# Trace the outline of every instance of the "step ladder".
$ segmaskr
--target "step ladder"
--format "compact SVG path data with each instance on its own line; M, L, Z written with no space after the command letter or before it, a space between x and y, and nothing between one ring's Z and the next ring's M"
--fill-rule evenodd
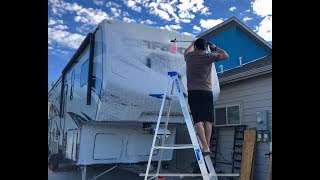
M178 150L185 149L194 149L195 156L197 160L201 173L203 180L218 180L209 154L203 157L201 149L201 142L198 138L196 134L194 129L192 117L190 115L190 108L188 104L186 91L182 81L181 76L176 72L167 72L170 77L166 88L164 94L150 94L150 96L158 98L162 98L162 102L155 130L147 167L144 180L147 180L149 173L152 158L153 154L153 151L158 149L160 152L158 164L156 174L152 177L148 179L152 179L161 176L159 173L161 165L162 155L163 149L174 149ZM173 97L178 97L179 101L184 117L190 137L192 144L185 144L165 145L166 130L167 130L172 102ZM164 106L167 99L168 101L167 112L166 117L166 121L164 125L164 132L162 135L161 146L155 146L156 140L157 137ZM174 87L177 93L173 94Z
M216 166L217 156L218 150L218 146L219 140L218 142L219 136L219 129L217 127L213 127L212 130L212 134L211 138L210 149L212 152L211 159L213 159L214 163L213 161L213 166Z
M232 166L231 173L240 173L242 157L242 153L244 137L244 130L246 129L246 125L238 125L240 126L236 126L234 130L234 138L233 147L232 162ZM230 179L234 179L234 177L233 177ZM238 177L237 179L239 179Z

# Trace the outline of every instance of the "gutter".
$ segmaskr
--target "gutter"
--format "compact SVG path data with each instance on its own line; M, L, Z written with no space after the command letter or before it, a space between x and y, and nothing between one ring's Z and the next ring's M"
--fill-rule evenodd
M258 76L270 73L272 72L272 65L268 65L266 66L254 69L240 73L236 74L221 78L219 78L219 81L220 85L242 80L257 76Z

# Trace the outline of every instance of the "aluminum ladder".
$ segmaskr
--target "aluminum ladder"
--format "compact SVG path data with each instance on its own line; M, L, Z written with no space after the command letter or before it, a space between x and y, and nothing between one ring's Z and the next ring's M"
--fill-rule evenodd
M159 174L162 158L163 149L173 149L177 150L184 149L189 149L193 148L201 173L203 180L218 180L216 173L211 160L210 155L203 157L202 152L200 147L201 143L196 134L194 129L192 117L190 115L190 108L187 100L187 96L183 82L180 75L176 72L167 72L170 77L166 88L164 94L150 94L150 96L158 98L162 98L162 102L159 114L158 119L154 133L154 136L151 148L147 167L145 175L144 180L147 180L149 173L152 158L154 150L159 149L160 153L159 158L156 174L148 179L152 179L163 175ZM172 100L174 96L178 97L179 101L184 117L184 118L192 144L180 144L168 145L170 146L164 144L168 125ZM168 103L167 110L166 121L164 125L164 132L162 136L161 146L155 146L156 139L158 135L158 132L165 102L168 99ZM176 91L176 94L173 94L174 87Z

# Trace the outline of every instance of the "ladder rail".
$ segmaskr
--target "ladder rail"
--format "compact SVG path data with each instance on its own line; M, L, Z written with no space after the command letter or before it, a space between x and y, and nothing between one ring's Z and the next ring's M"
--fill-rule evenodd
M178 75L176 75L172 77L175 84L176 90L180 104L185 120L191 141L194 147L194 150L197 161L200 168L200 170L204 180L209 180L209 176L204 160L200 146L198 142L196 134L194 128L192 120L187 105L185 97L183 94L180 84L182 84L179 82L181 78L179 80Z
M209 172L214 176L216 176L216 173L210 156L205 156L204 159L207 165L208 169ZM180 82L181 86L180 86L182 90L182 92L181 92L184 98L185 102L188 102L188 97L183 94L187 92L185 86L183 84L182 79L178 74L178 79ZM198 136L196 136L200 147L201 147L202 150L203 146ZM189 113L190 111L191 112L189 103L185 103L187 107ZM192 116L190 116L190 113L189 114L192 124L194 124L194 122Z
M170 115L171 107L172 103L172 99L169 99L168 102L167 112L166 116L166 120L164 128L164 132L162 136L161 143L161 147L165 146L164 145L168 124ZM165 149L160 149L160 153L157 169L156 174L159 174L160 168L161 167L163 151ZM171 86L170 95L173 93L174 86L172 82ZM165 93L163 98L167 98L167 93L166 95Z
M164 97L162 100L161 106L159 114L157 123L155 131L155 133L152 144L151 149L149 156L147 168L146 172L146 176L145 176L144 180L147 180L148 175L150 168L152 157L153 153L156 140L158 131L162 116L164 105L166 100L165 95L166 94L167 94L169 86L170 85L172 80L170 78L169 80L165 90Z

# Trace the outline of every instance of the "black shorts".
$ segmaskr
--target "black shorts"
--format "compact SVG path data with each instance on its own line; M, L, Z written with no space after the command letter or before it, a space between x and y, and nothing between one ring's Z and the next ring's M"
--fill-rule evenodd
M195 90L191 90L189 91L188 92L188 102L190 107L193 120L194 124L201 121L203 122L205 121L214 122L214 116L213 112L214 108L213 101L213 95L211 91Z

